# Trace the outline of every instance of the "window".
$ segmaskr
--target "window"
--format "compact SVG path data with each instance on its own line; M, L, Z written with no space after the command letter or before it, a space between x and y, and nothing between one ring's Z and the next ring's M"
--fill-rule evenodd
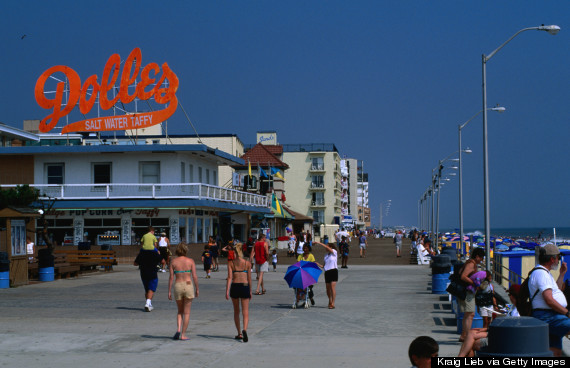
M206 175L205 182L206 184L210 184L210 179L209 181L210 174L210 170L208 169L206 169Z
M65 165L62 163L56 163L54 164L46 164L45 166L46 180L47 184L64 184L64 171Z
M324 223L324 212L322 211L313 211L313 218L315 223Z
M27 250L26 247L26 226L24 220L11 220L11 247L13 256L26 255Z
M202 167L198 167L198 182L201 183L202 183Z
M185 166L184 162L181 162L181 176L180 183L184 183L186 182L185 179L186 178L185 173Z
M203 219L201 218L196 218L196 226L197 242L204 242L203 235Z
M321 175L314 175L316 176L312 176L312 187L315 188L324 188L324 177Z
M214 185L218 185L217 176L217 171L215 170L212 171L213 178L213 182L212 184Z
M194 167L191 163L189 166L189 182L192 183L194 182Z
M94 184L107 184L111 183L111 163L92 163L92 180Z
M313 157L312 160L312 164L311 169L314 170L324 170L324 164L323 157Z
M314 192L312 195L312 205L324 205L324 193L322 192Z
M140 182L143 183L160 183L160 161L156 161L152 162L139 162Z

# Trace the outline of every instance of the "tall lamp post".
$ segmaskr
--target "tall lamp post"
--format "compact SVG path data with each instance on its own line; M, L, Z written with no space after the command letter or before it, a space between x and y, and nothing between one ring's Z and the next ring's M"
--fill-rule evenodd
M486 269L490 271L490 212L489 189L488 147L487 138L488 131L487 126L487 107L486 84L486 64L497 52L518 35L524 31L533 30L545 31L552 35L556 35L560 31L560 27L556 25L544 25L537 27L530 27L522 29L517 32L487 56L483 53L482 58L482 74L483 124L483 150L484 172L484 209L485 231Z
M439 225L439 199L440 195L439 192L441 189L441 185L440 181L443 169L444 169L443 163L447 161L458 161L457 157L452 159L450 157L456 154L458 152L454 152L443 159L438 161L438 166L432 170L432 181L433 195L437 189L438 194L437 203L437 217L435 217L434 231L433 233L435 237L435 248L438 249L439 241L438 235ZM432 194L432 215L433 217L434 205L434 198ZM444 181L448 181L451 179L445 178ZM455 169L458 167L452 167Z
M481 110L464 123L459 125L458 128L459 162L458 161L459 173L459 211L460 233L460 239L459 244L462 251L463 249L464 234L463 219L463 206L462 183L462 152L469 154L473 152L467 147L464 151L462 148L462 142L461 133L462 129L466 127L469 123L483 112L483 110ZM498 107L489 108L486 110L496 111L500 113L504 112L506 109L500 106L496 106Z

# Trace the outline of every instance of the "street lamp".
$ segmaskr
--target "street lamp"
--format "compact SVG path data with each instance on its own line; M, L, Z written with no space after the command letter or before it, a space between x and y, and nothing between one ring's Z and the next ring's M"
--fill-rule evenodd
M463 224L463 206L462 183L462 152L469 154L472 153L472 149L467 148L463 150L462 147L462 143L461 132L468 124L470 122L478 116L484 110L481 110L464 123L458 126L459 161L458 163L459 169L459 211L460 233L459 247L462 252L463 250L464 229ZM506 111L505 107L499 106L491 108L487 108L487 110L495 111L501 113Z
M494 55L515 37L524 31L533 30L545 31L552 35L556 35L560 31L560 27L556 25L542 25L538 27L530 27L522 29L517 32L487 56L483 53L482 58L482 74L483 124L483 149L484 171L484 209L485 231L486 269L490 271L490 212L489 189L489 171L488 164L487 113L486 79L486 64Z
M447 161L455 162L459 160L456 158L449 158L458 152L454 152L443 159L438 161L438 166L432 170L432 184L435 192L436 188L438 193L437 198L437 215L435 218L435 227L434 231L435 239L435 248L438 249L439 241L438 235L439 227L439 204L441 185L445 184L441 182L442 172L444 168L443 163ZM444 182L451 180L448 178L443 178ZM437 170L437 174L433 175L435 170ZM458 168L454 166L450 169L455 169ZM432 207L433 205L433 196L432 198ZM437 178L437 183L435 182ZM433 207L432 210L433 213Z

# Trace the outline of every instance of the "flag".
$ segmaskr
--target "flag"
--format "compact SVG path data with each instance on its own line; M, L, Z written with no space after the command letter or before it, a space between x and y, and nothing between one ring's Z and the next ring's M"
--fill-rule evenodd
M263 177L268 178L268 176L264 170L258 165L259 176L260 178Z
M274 213L274 214L278 215L283 216L283 212L282 207L279 201L276 197L274 193L272 195L272 204L271 206Z
M285 180L281 173L276 169L272 167L270 167L271 176L272 175L274 175L283 180Z
M252 175L251 168L251 164L248 158L248 176L251 177Z

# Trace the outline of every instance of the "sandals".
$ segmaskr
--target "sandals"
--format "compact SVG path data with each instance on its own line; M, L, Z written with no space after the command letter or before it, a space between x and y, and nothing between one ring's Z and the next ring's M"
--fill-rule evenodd
M243 338L244 337L240 334L238 335L237 335L233 338L237 340L242 340Z
M257 291L257 292L254 293L254 295L264 295L262 293Z
M180 332L176 332L173 337L173 340L179 340L180 336Z
M266 290L264 290L266 289L262 290L262 294L266 294Z
M248 341L248 337L247 332L246 330L242 330L243 339L241 340L245 343L249 342Z

